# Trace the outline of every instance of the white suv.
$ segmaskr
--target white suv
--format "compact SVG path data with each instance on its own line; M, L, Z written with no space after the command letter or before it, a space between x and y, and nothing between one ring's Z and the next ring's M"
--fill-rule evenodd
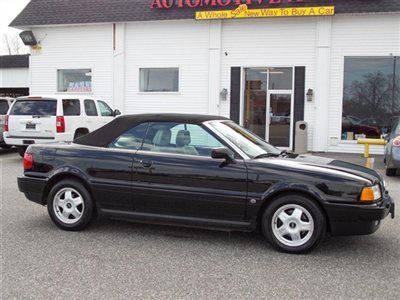
M96 100L82 96L69 96L30 96L17 98L11 106L5 119L4 126L4 140L7 145L16 146L20 155L23 156L26 149L30 144L38 144L49 143L57 141L70 142L86 134L95 130L113 120L116 116L121 113L117 110L112 110L107 103L101 100Z

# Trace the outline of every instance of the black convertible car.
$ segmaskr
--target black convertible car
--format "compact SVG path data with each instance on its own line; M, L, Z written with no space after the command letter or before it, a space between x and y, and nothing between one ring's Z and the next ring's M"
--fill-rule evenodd
M373 170L341 161L306 155L296 156L279 150L230 120L217 116L166 114L124 115L103 127L71 143L47 145L31 145L26 152L23 163L25 172L23 177L18 178L19 189L30 200L46 206L51 218L58 227L67 230L82 230L98 215L144 222L192 226L233 231L261 231L270 243L280 250L292 253L303 253L315 248L329 231L332 235L371 234L378 228L381 221L390 213L394 218L394 204L385 188L385 184L381 176Z

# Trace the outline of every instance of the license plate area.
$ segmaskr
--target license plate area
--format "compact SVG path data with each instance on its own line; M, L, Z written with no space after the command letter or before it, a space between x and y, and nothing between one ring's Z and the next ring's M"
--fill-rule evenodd
M23 144L26 145L28 145L35 144L34 140L23 140Z
M36 124L26 124L26 129L35 130L36 128Z

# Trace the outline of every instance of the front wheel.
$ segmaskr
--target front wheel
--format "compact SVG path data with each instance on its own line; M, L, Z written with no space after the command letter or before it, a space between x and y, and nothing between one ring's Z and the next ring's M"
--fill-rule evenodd
M326 231L326 221L324 213L314 201L304 196L295 194L288 194L276 197L267 207L262 217L262 231L269 242L276 248L281 251L294 254L300 254L309 252L315 248L324 238Z
M48 196L47 204L48 212L53 222L61 229L69 231L78 231L86 228L95 217L94 205L90 194L84 186L80 182L73 180L62 180L55 185L51 190Z

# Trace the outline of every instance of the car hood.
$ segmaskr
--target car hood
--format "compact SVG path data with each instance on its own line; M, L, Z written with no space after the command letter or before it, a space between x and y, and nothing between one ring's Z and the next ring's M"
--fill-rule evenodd
M371 169L358 165L340 160L310 155L300 155L294 158L285 157L273 158L259 159L264 162L281 165L290 168L311 171L316 173L327 174L335 176L345 177L362 181L367 184L373 184L382 181L382 176L377 172Z

